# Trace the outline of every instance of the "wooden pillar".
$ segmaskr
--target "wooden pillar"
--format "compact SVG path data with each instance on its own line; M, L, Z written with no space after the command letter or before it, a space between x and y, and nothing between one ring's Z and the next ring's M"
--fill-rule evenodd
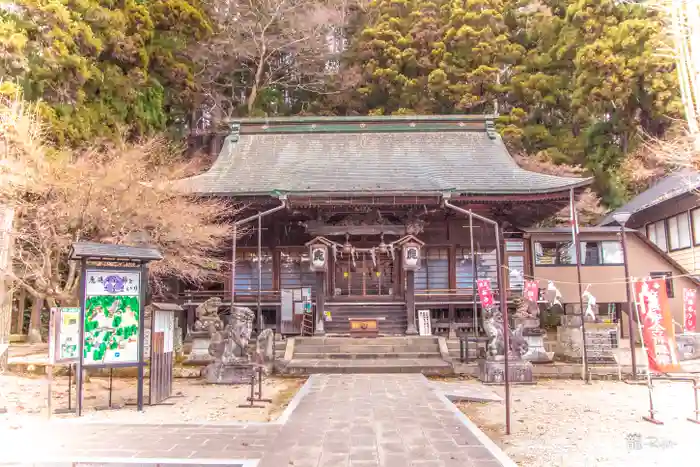
M329 254L328 257L327 288L327 292L330 297L335 297L336 281L336 259L333 254Z
M316 328L314 334L317 335L325 335L325 327L324 323L325 319L325 295L326 297L325 288L325 272L317 272L316 275Z
M276 296L281 300L281 281L280 277L281 269L281 251L277 248L272 249L273 279L273 288L276 292ZM281 306L275 306L275 333L281 333Z
M407 324L406 335L416 335L418 334L415 321L415 291L414 276L415 272L412 270L405 270L406 278L406 294Z

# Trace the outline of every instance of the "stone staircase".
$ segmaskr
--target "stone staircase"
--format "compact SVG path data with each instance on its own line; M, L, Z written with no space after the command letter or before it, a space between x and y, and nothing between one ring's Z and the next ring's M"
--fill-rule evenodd
M358 304L351 302L334 301L325 303L325 310L331 314L331 321L326 320L325 325L325 330L327 334L341 335L349 335L350 324L348 319L376 319L380 336L399 336L405 333L407 324L406 311L406 307L404 303L399 303L393 302L383 303L379 302L375 303Z
M316 373L421 373L429 375L449 375L453 373L444 339L439 337L411 337L352 338L344 337L296 337L287 341L287 351L292 357L283 368L284 373L292 375L304 375Z
M459 339L455 338L446 340L446 344L448 349L449 355L453 361L460 361L460 343ZM478 354L476 346L470 342L468 346L468 352L467 357L468 361L474 361L478 358Z

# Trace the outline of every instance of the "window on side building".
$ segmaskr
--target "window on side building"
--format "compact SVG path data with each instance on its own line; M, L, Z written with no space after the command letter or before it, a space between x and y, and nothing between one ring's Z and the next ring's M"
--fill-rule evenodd
M535 264L539 266L556 265L568 265L575 264L575 251L572 242L535 242L534 246L535 250Z
M668 248L665 227L665 221L662 220L657 222L647 225L647 236L650 241L663 251L667 251Z
M700 244L700 209L696 209L691 212L692 221L693 239L695 245Z
M619 265L623 264L623 257L621 243L618 241L590 241L586 242L581 242L581 254L584 259L583 265Z
M687 213L682 213L668 219L668 237L670 250L677 250L691 247L691 237L689 217Z

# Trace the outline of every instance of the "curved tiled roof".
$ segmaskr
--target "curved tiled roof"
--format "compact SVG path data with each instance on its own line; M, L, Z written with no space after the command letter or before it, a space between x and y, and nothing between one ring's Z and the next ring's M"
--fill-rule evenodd
M392 117L366 117L359 119L276 119L272 121L241 121L240 133L235 132L228 136L216 161L208 172L179 182L183 188L192 194L247 195L268 194L276 190L299 194L358 193L409 193L457 191L461 193L485 194L551 193L589 184L591 179L561 177L531 172L519 167L509 154L500 137L491 130L486 118L462 117L417 117L396 119Z

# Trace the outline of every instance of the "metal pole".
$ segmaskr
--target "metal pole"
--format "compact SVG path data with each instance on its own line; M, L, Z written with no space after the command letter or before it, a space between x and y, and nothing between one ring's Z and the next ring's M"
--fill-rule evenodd
M258 278L257 303L258 323L258 333L262 332L263 328L263 319L261 305L262 279L262 217L260 214L258 217Z
M235 300L235 289L236 267L237 243L237 233L238 225L234 223L233 228L232 248L231 271L231 310L233 311Z
M510 435L511 430L510 389L509 360L510 348L509 344L510 336L510 330L508 322L508 312L507 308L505 287L502 275L501 239L500 230L498 224L494 224L496 245L497 285L498 283L500 305L503 321L504 345L505 349L504 370L505 397L506 413L506 434Z
M70 362L68 365L68 409L70 412L71 408L71 403L72 383L72 366L73 366Z
M144 341L145 335L144 331L145 325L145 302L147 299L148 277L148 271L146 263L141 263L140 270L141 278L140 291L139 295L140 299L139 314L139 358L138 369L137 392L137 411L143 411L144 393L144 369L145 365L144 350ZM111 387L110 389L110 397L111 395Z
M48 385L47 383L48 388L47 411L48 411L47 416L50 420L52 413L52 393L53 371L53 363L49 363L47 369Z
M79 320L79 358L76 364L76 407L78 417L82 416L83 388L83 371L84 349L84 326L85 324L86 278L87 263L86 258L81 258L81 271L79 297L81 310Z
M572 225L573 238L574 246L573 244L576 265L579 301L581 318L581 323L583 346L583 363L584 379L588 385L590 382L590 375L588 370L587 353L587 344L585 326L585 317L584 312L581 268L581 264L580 243L577 230L578 225ZM570 205L572 210L575 210L574 197L574 190L570 189ZM575 212L572 211L571 215L572 219L576 219Z
M496 248L497 278L499 289L501 311L503 319L504 333L504 343L506 351L504 367L505 372L506 418L506 434L510 434L510 420L511 416L510 407L510 380L508 358L510 333L509 332L506 296L502 278L501 252L500 247L501 241L499 228L497 222L474 213L470 210L467 210L454 205L450 204L445 195L443 195L443 205L446 207L469 216L473 216L486 223L493 225L495 230Z
M108 402L108 406L111 410L112 406L112 402L113 374L113 370L114 369L110 368L109 375L109 389Z
M633 306L631 289L632 285L629 273L629 269L627 253L626 236L624 225L621 225L621 232L623 256L624 270L626 285L626 292L628 316L628 328L630 344L632 371L632 379L636 381L637 372L635 342L635 338L632 309Z
M477 287L477 275L478 273L476 263L476 257L474 249L473 220L473 214L469 213L470 246L472 267L472 278L473 316L474 336L478 337L479 333L478 328L477 297L476 293ZM476 343L476 349L478 354L478 343ZM468 351L468 343L467 345L467 353Z

